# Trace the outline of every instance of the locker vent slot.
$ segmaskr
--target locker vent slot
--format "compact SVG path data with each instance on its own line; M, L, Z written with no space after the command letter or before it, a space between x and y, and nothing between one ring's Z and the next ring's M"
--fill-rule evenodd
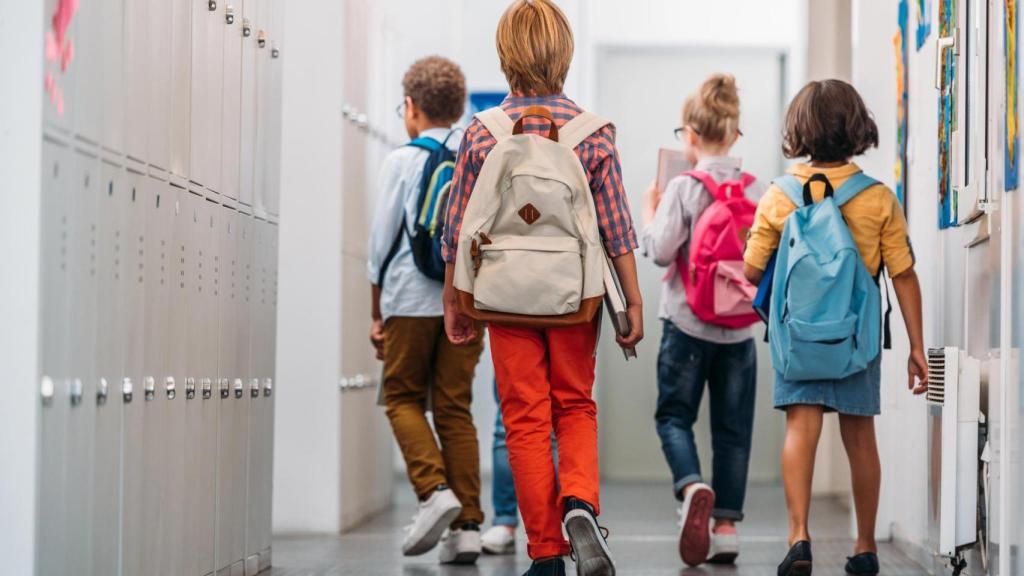
M926 396L929 403L941 406L945 404L946 379L946 358L945 349L929 349L927 358L928 368L928 387Z

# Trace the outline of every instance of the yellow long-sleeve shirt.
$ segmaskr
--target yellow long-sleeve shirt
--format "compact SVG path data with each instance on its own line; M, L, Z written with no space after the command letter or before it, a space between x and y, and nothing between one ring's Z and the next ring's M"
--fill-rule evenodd
M867 269L873 275L877 275L880 267L884 263L892 278L913 267L915 261L902 208L895 194L886 186L879 184L864 190L842 207L841 210ZM787 218L797 207L778 186L772 185L759 202L754 223L750 231L744 257L746 264L763 271L777 247ZM818 168L803 164L795 164L787 172L804 184L814 173L824 174L836 190L851 176L861 171L856 164L850 163L836 168ZM813 184L812 195L816 203L824 197L824 185Z

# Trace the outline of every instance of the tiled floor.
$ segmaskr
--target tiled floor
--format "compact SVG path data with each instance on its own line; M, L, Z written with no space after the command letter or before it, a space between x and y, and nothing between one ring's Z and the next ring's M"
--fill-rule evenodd
M694 576L724 574L735 576L775 576L777 564L786 551L786 520L784 498L780 487L773 486L753 486L748 495L747 519L741 526L741 554L737 567L718 567L684 568L676 552L676 517L674 500L664 487L647 484L611 484L604 487L602 521L611 531L610 543L620 575L679 575ZM393 509L374 518L362 526L342 536L294 536L277 538L274 543L272 576L519 576L529 567L529 560L525 553L525 540L521 534L519 554L513 557L481 557L475 567L440 567L435 552L416 558L403 558L400 553L401 528L413 513L412 497L403 489ZM812 509L812 532L814 536L815 573L819 575L843 574L843 564L851 549L848 512L835 500L823 499L814 501ZM918 576L926 573L894 547L887 544L881 548L882 574L889 576ZM568 572L575 573L570 563Z

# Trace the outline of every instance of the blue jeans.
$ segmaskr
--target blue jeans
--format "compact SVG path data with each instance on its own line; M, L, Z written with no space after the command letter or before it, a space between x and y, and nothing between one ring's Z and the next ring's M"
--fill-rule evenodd
M492 493L492 502L494 509L493 525L514 527L518 525L517 499L511 470L506 442L506 433L502 418L502 414L496 386L494 387L494 395L496 406L496 414L492 453L493 478Z
M681 500L683 487L703 480L692 428L696 420L706 381L709 392L713 461L712 487L716 495L713 517L742 521L752 436L756 388L756 350L752 339L734 344L717 344L689 336L666 320L659 353L657 375L659 392L656 415L657 429L665 456L673 475L675 497Z

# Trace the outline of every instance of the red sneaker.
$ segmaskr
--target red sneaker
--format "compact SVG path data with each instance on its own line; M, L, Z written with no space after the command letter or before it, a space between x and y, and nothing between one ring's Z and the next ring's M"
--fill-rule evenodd
M707 561L710 545L710 529L709 524L714 506L715 498L714 492L708 485L700 483L687 486L683 504L679 509L680 521L679 552L682 559L688 566L697 566Z

